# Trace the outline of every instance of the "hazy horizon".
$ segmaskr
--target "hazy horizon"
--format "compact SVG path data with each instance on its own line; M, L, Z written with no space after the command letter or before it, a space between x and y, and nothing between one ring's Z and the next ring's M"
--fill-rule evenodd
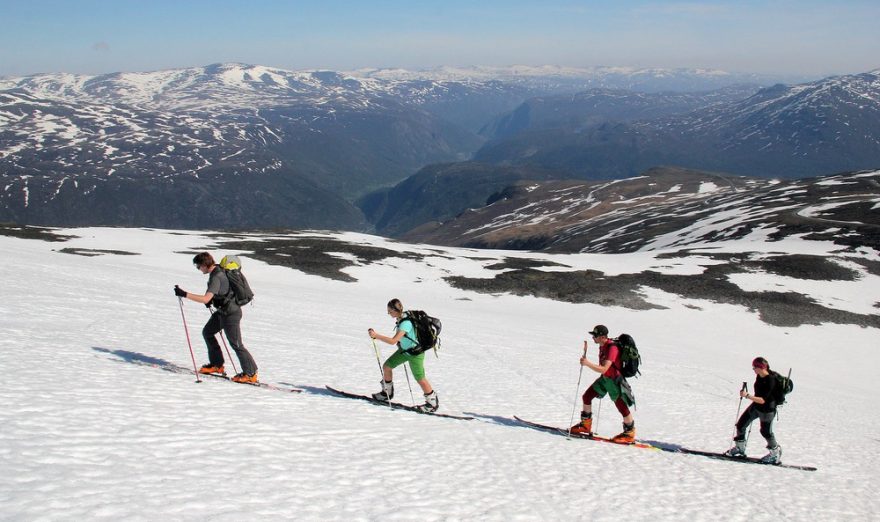
M0 76L11 77L60 72L88 75L197 67L215 63L239 62L295 70L322 69L343 71L370 68L432 69L441 66L531 66L592 67L601 66L716 69L734 73L812 77L865 72L880 68L880 34L873 25L880 16L880 3L856 0L833 4L813 0L764 2L753 1L677 2L638 1L615 3L550 1L541 3L489 0L478 5L455 0L437 6L395 1L364 3L341 1L277 3L265 0L242 3L226 0L177 3L159 0L147 4L134 2L37 0L27 3L1 0L5 27L0 37Z

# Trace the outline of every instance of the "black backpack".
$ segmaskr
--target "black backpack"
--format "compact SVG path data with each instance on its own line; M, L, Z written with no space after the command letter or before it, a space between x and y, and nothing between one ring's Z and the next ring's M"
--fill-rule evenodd
M624 378L629 378L639 376L640 372L639 368L641 360L636 344L632 336L623 333L613 342L618 346L619 360L620 365L618 369Z
M439 335L442 328L441 320L427 315L424 311L418 310L409 310L407 314L400 322L407 320L411 321L417 338L413 339L407 335L405 336L412 341L417 343L417 345L405 351L411 355L418 355L432 349L436 351L439 347Z
M774 371L770 371L776 382L773 394L773 399L777 406L785 404L786 396L793 391L793 383L790 377L784 376Z
M254 294L246 278L241 270L241 262L237 255L227 255L221 260L220 265L227 277L230 287L230 292L229 299L240 306L250 303L254 299Z

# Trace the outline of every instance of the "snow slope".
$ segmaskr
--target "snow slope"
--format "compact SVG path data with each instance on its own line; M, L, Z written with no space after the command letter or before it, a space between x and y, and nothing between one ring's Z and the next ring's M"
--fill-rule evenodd
M0 300L0 340L5 378L0 386L0 520L239 520L243 519L348 520L678 520L865 520L878 511L877 481L880 416L869 406L877 401L877 330L844 325L773 328L743 308L691 301L646 288L650 301L668 308L644 311L506 295L484 295L451 288L440 278L447 274L490 276L484 267L504 257L532 257L615 273L647 270L687 272L700 270L655 257L660 253L554 255L412 246L352 233L336 238L433 255L423 261L391 259L346 270L357 282L339 282L244 258L245 270L258 298L245 312L243 334L266 382L295 384L306 392L296 395L210 380L196 385L192 376L173 374L138 363L166 361L191 365L173 284L202 293L206 280L190 263L193 252L212 247L219 237L202 233L123 229L60 230L78 237L59 243L0 236L5 299ZM635 415L640 439L713 451L728 448L742 380L752 384L751 358L763 354L779 371L792 367L795 390L776 425L786 462L818 466L817 472L794 471L566 439L517 426L512 415L562 426L569 424L579 373L578 359L586 331L599 322L634 335L643 353L644 375L633 383L639 403ZM392 331L384 304L393 296L443 319L443 353L426 367L446 413L466 412L477 419L468 422L423 416L330 396L324 385L368 393L378 389L378 364L365 330ZM207 362L199 331L208 314L200 304L184 304L198 364ZM727 249L817 251L822 243L790 240L775 244L726 245ZM599 433L619 432L619 416L606 399L598 416ZM866 273L844 295L879 295L880 277ZM139 254L69 255L62 248L126 251ZM394 374L399 400L411 400L402 371ZM757 274L736 284L770 287L773 281ZM834 290L816 283L800 290L824 298ZM756 426L751 436L750 455L764 454ZM586 369L578 393L596 376Z

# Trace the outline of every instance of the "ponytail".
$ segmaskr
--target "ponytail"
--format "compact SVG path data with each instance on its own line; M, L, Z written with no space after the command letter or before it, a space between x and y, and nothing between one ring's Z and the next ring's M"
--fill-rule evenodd
M402 304L400 300L396 298L389 300L387 308L395 311L399 313L403 313L404 309Z

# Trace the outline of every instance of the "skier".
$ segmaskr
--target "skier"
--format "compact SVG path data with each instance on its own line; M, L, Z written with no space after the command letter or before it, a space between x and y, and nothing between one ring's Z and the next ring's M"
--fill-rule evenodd
M769 453L760 460L765 463L772 464L781 463L782 449L777 443L773 429L773 422L776 416L776 403L773 398L776 397L776 388L778 384L775 378L771 373L768 361L762 357L757 357L752 362L752 368L756 375L754 386L754 394L749 394L746 389L740 390L740 396L751 401L736 424L736 434L734 438L734 446L727 451L725 455L735 457L745 457L747 441L745 433L747 429L756 418L760 420L760 433L766 440Z
M212 314L202 331L208 350L209 363L202 366L198 372L205 374L225 374L223 355L215 335L223 329L241 364L242 371L231 378L234 382L254 384L258 382L257 366L251 355L242 343L240 324L242 316L241 308L230 295L232 291L225 271L216 264L210 253L202 252L193 257L193 264L204 274L209 274L206 294L200 295L187 292L175 285L174 292L176 296L189 299L209 307L213 305L216 309Z
M586 357L588 342L584 340L584 354L579 363L601 374L583 394L583 408L581 414L581 422L571 427L571 433L592 435L592 408L591 403L594 398L601 398L608 394L623 417L623 431L610 440L620 443L634 443L636 434L634 419L629 409L634 403L633 395L630 387L619 371L619 350L614 341L608 338L608 328L603 325L597 325L589 334L599 346L599 364L592 363Z
M417 338L413 322L405 311L400 300L392 298L387 305L387 312L396 322L394 335L390 337L378 333L372 328L367 329L369 335L373 340L377 339L388 344L397 345L397 349L382 365L383 378L381 382L382 390L372 395L376 400L385 401L391 400L394 395L394 388L392 378L394 368L408 361L414 378L422 389L425 399L425 404L418 407L421 412L435 412L439 406L439 399L431 384L425 376L424 364L425 352L414 356L406 351L417 346Z

